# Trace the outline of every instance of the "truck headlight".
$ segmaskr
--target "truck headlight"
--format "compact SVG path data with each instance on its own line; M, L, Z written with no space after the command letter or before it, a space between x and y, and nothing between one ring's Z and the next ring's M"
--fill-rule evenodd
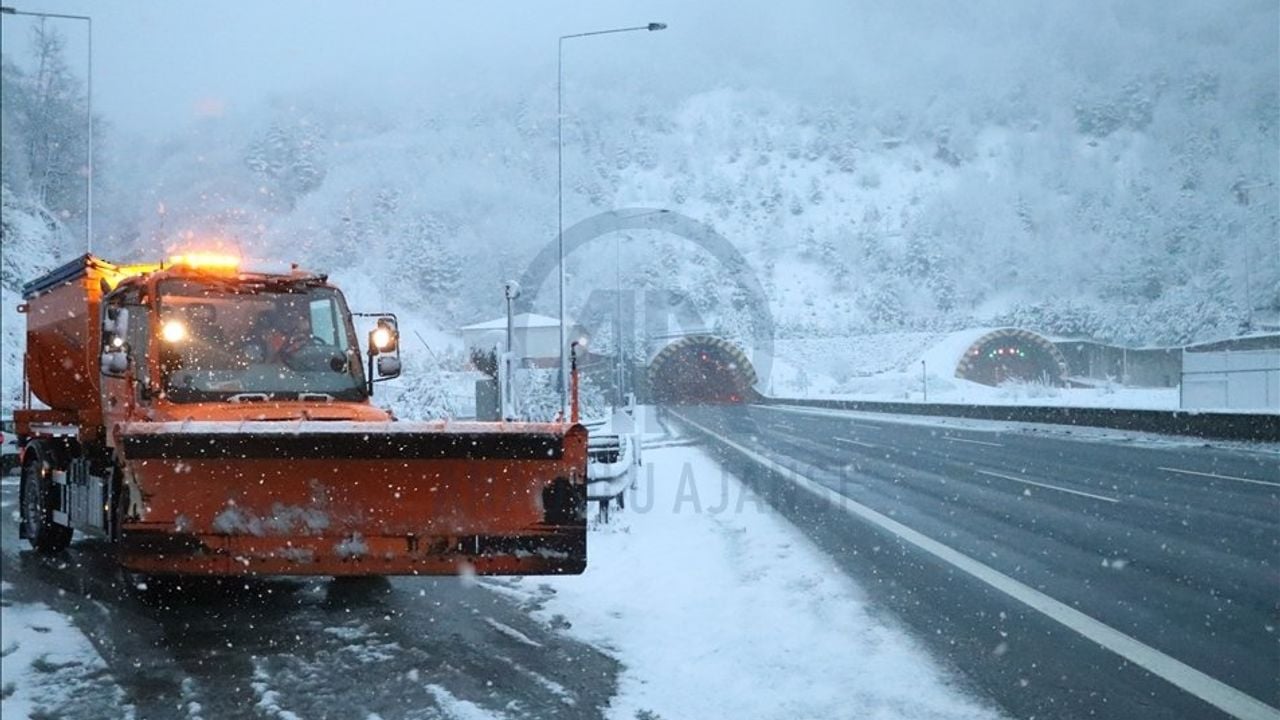
M170 319L164 322L162 326L161 333L162 338L165 342L172 343L178 343L187 338L187 329L183 321Z

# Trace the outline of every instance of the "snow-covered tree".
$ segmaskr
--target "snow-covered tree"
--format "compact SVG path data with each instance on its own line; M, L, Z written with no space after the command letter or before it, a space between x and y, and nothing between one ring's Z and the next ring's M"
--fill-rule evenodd
M2 158L4 182L17 197L36 204L73 229L82 229L86 221L89 131L84 83L73 74L67 63L65 38L50 24L39 20L32 25L30 33L30 54L21 67L11 56L6 56L0 66L4 145ZM101 131L96 117L94 123L95 136Z

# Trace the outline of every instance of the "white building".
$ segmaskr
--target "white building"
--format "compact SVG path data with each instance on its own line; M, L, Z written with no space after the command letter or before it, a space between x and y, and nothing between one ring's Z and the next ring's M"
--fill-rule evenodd
M517 358L522 366L554 367L559 363L559 319L533 313L519 313L513 317L513 345ZM505 344L507 320L505 316L491 320L466 326L460 329L467 354L477 349L485 351L497 348L500 353ZM585 336L584 330L569 318L566 344Z
M1181 408L1188 409L1262 411L1275 413L1280 412L1280 332L1262 332L1186 346L1181 354Z

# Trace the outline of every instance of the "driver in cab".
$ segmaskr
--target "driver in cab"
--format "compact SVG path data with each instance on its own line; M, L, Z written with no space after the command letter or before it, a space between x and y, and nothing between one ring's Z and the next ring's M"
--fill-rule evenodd
M264 353L263 362L275 364L284 364L285 360L312 342L309 320L305 315L282 308L278 308L265 315L263 323L265 327L262 344Z

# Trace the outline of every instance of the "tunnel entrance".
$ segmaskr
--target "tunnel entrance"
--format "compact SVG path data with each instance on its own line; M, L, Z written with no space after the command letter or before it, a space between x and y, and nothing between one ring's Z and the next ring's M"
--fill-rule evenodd
M956 373L957 377L986 385L997 386L1008 381L1040 382L1060 386L1065 383L1066 367L1065 356L1047 339L1030 331L1015 329L1002 329L983 335L968 348L960 362Z
M650 363L648 371L651 399L653 403L673 405L743 403L754 397L757 378L754 368L740 347L726 340L708 335L694 335L679 339L666 346Z

